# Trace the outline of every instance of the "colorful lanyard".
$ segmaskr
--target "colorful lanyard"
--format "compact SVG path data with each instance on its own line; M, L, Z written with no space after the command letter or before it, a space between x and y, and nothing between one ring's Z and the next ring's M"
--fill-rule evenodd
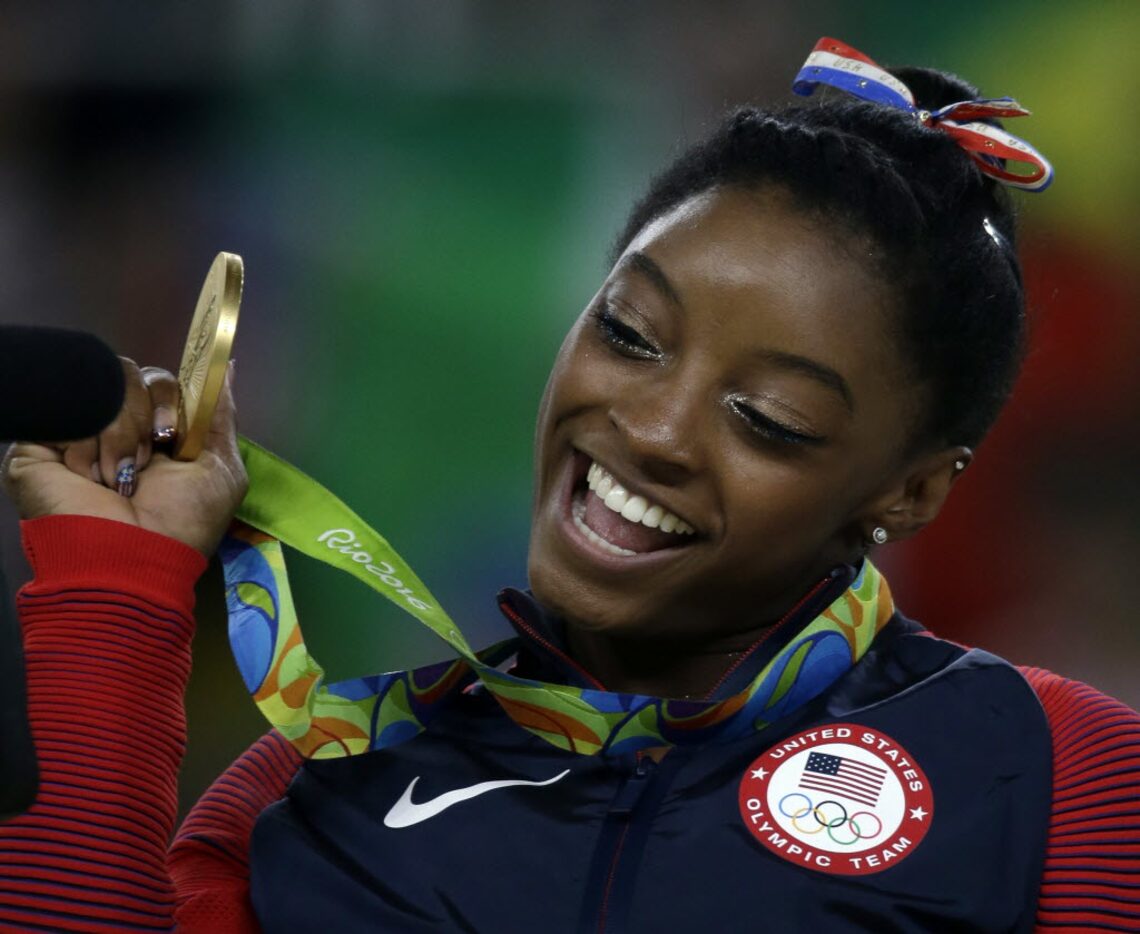
M673 700L542 682L495 669L518 648L514 639L476 653L415 574L384 539L322 485L244 437L239 442L250 480L249 492L220 550L224 570L231 646L245 683L267 720L307 758L336 758L391 746L417 735L458 688L477 677L518 725L561 749L584 754L617 755L648 747L728 741L761 729L818 695L860 659L894 610L887 582L868 560L848 588L790 641L743 691L722 700ZM324 671L306 650L287 579L281 543L357 577L430 628L458 653L459 659L419 668L324 684Z

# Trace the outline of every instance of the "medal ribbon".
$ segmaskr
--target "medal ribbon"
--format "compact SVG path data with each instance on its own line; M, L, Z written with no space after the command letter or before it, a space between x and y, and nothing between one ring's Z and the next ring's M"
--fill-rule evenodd
M974 122L980 119L1027 116L1031 113L1010 97L977 99L953 103L933 111L920 110L916 105L914 95L905 84L858 50L836 39L825 37L819 40L795 79L792 88L795 93L809 97L820 83L826 84L866 100L910 112L925 126L944 132L962 147L982 172L1009 186L1035 192L1044 191L1053 181L1054 171L1047 159L1025 141L989 124ZM1026 175L1007 171L1006 162L1017 162L1031 167Z
M821 693L864 654L874 637L892 616L893 604L887 583L868 560L846 591L796 635L742 692L718 701L673 700L541 682L496 669L515 652L518 640L511 639L476 654L426 587L385 539L319 483L248 439L238 439L250 481L249 491L219 552L223 564L231 646L245 684L268 721L307 758L335 758L387 747L416 736L454 692L478 678L517 724L557 747L577 753L614 755L654 746L730 741L766 726ZM326 684L323 670L305 648L285 569L282 543L358 578L419 620L452 647L460 658L425 667Z

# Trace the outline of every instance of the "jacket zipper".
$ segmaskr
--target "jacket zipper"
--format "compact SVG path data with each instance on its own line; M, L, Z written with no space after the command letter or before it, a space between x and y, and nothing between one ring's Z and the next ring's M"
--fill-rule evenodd
M505 602L500 602L500 609L519 629L523 630L532 641L543 648L565 666L573 670L592 687L598 690L605 691L605 686L584 668L568 655L540 634Z
M608 811L607 820L622 820L623 825L614 847L598 913L597 934L605 934L610 901L614 888L625 843L630 831L636 806L650 783L657 762L643 751L639 750L634 771L625 780L612 801Z

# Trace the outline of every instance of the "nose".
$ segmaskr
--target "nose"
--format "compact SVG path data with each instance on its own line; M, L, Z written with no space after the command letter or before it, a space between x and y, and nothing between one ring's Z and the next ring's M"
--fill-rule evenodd
M609 420L621 437L630 463L649 480L666 484L675 484L684 480L699 468L702 439L702 416L699 410L698 394L691 385L687 387L679 380L649 381L636 387L627 387L610 407Z

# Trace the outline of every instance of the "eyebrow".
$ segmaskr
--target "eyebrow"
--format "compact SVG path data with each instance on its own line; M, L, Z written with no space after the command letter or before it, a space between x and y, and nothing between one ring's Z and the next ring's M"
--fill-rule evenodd
M781 351L764 349L758 352L756 356L768 363L812 378L836 392L843 400L848 410L854 413L854 398L848 383L838 372L816 361L809 358Z
M639 251L631 251L624 256L619 264L619 268L632 268L641 272L668 298L679 307L684 307L679 293L675 287L658 264L647 255Z
M766 363L810 377L832 390L841 397L849 411L854 412L854 398L848 383L838 372L812 359L783 351L766 349L758 352L757 356ZM620 260L619 269L632 268L642 273L669 299L680 308L684 307L680 294L658 264L642 251L631 251Z

